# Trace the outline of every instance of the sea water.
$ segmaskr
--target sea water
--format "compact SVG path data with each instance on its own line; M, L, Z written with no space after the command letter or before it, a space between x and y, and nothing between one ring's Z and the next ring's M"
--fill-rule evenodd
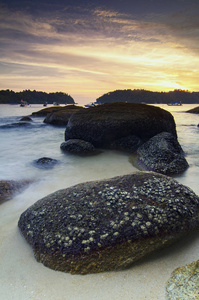
M174 268L198 259L199 237L194 233L176 245L162 251L157 255L136 265L131 269L119 272L111 272L84 276L67 274L51 270L36 262L31 249L18 230L17 223L21 213L32 204L41 198L59 189L71 186L81 182L102 179L137 171L129 162L127 154L117 151L105 150L97 156L81 157L64 153L60 149L60 145L64 140L64 127L56 127L43 123L44 117L32 117L32 121L23 126L19 126L21 117L28 115L43 108L41 105L33 105L26 107L21 107L17 105L0 105L0 180L12 180L27 179L32 181L29 187L23 192L0 206L0 279L1 299L53 299L68 300L101 299L105 300L134 299L152 299L165 299L165 284ZM187 110L198 105L169 106L159 105L160 107L170 111L174 116L177 128L178 139L185 153L189 166L188 170L181 175L175 176L176 180L194 190L199 195L199 129L197 125L199 121L199 115L186 113ZM48 157L58 160L58 164L51 169L40 169L35 166L34 161L42 157Z

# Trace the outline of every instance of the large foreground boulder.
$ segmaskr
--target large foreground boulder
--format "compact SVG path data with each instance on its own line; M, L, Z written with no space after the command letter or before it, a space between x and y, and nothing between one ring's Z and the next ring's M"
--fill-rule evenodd
M184 156L184 153L179 143L175 137L171 134L167 132L163 132L153 137L145 143L140 146L137 151L137 156L133 155L130 159L134 166L141 170L153 171L164 174L169 175L178 174L184 172L188 168L188 164Z
M151 172L139 172L136 174L132 174L101 181L96 181L79 184L72 187L60 190L45 197L37 202L25 211L20 217L18 225L24 237L32 247L37 260L52 269L77 274L83 274L122 269L128 267L134 262L149 254L153 251L173 242L191 230L197 227L199 223L199 198L188 188L169 177Z
M192 263L176 269L173 273L166 286L166 299L169 300L195 300L199 299L199 260Z
M104 147L113 148L114 144L118 148L118 141L122 142L122 148L125 149L125 142L127 145L127 149L129 152L129 142L131 139L131 145L135 145L138 140L146 141L147 140L155 135L164 131L170 132L175 137L177 137L174 119L172 115L167 111L155 106L135 103L108 103L105 104L77 111L76 113L71 116L65 130L65 140L76 139L84 140L91 143L96 147ZM132 141L133 137L135 138L135 142ZM127 140L121 141L124 137Z
M0 204L8 200L12 199L14 195L21 192L26 188L27 188L31 181L25 180L18 181L12 180L0 180Z

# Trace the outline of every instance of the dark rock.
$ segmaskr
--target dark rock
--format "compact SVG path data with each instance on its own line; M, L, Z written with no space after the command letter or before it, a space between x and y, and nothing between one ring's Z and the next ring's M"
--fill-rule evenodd
M20 121L28 121L28 122L33 120L28 116L25 116L21 118Z
M57 163L58 165L58 160L47 157L44 157L40 158L36 160L33 162L36 167L44 169L48 169L53 168Z
M44 123L47 123L53 125L61 126L65 126L68 122L68 120L72 114L81 109L85 109L84 108L79 106L73 105L69 105L65 106L54 106L46 108L43 109L32 113L32 116L37 116L41 117L45 116Z
M197 107L196 107L187 111L187 113L192 113L199 114L199 106Z
M60 147L64 152L70 152L70 153L83 155L86 154L86 155L93 154L97 152L94 146L90 143L82 140L76 139L72 139L62 143Z
M131 135L131 136L124 137L119 139L112 142L111 147L111 148L124 151L132 152L132 153L136 151L137 150L141 143L141 139L135 136Z
M12 199L14 195L21 192L26 188L27 188L31 181L25 180L18 181L10 180L0 180L0 204L8 200Z
M175 137L171 134L167 132L163 132L153 137L145 143L138 148L136 157L132 156L130 159L134 166L141 170L153 171L164 174L169 175L181 173L188 168L188 164L184 156L184 153L180 145Z
M82 110L85 108L78 106L73 105L69 105L65 107L55 111L50 114L48 114L44 120L44 123L47 123L53 125L59 126L63 126L67 125L68 121L72 114L76 112L77 111Z
M24 212L20 217L18 225L24 237L32 247L37 260L46 266L56 270L78 274L94 273L99 272L123 269L155 250L162 248L180 238L186 233L199 226L199 198L188 188L180 184L172 178L152 172L140 172L106 180L89 182L76 185L67 189L63 189L49 195L38 201Z
M173 273L166 286L166 300L184 300L199 299L199 260L196 261L192 263L176 269Z
M117 140L131 136L135 136L142 140L147 140L153 136L164 131L167 131L171 133L175 136L177 136L176 132L175 123L173 117L169 112L157 107L149 105L133 103L109 103L81 110L80 110L71 116L67 125L65 133L65 140L74 139L80 139L91 143L96 147L102 148L105 147L110 147Z

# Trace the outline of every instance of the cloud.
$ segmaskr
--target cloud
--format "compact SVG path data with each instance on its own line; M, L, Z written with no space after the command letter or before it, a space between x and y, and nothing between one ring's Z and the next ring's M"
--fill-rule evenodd
M196 78L199 74L198 41L199 22L192 11L180 11L174 14L146 14L138 15L98 6L73 6L69 5L60 10L56 7L53 12L49 9L46 13L42 12L38 15L22 10L13 11L5 7L0 10L0 60L2 64L1 72L1 88L12 88L13 82L23 88L39 88L47 91L60 90L77 94L77 90L81 90L82 94L100 96L100 93L119 88L150 88L156 90L166 90L174 88L197 89Z

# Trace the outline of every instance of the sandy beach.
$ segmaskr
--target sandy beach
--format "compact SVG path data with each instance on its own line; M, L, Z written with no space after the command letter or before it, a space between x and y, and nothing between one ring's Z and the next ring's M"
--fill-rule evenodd
M13 299L18 300L34 299L67 300L83 300L92 299L115 300L124 299L128 300L132 299L139 300L161 300L165 299L165 285L171 274L174 269L198 259L199 241L199 237L197 233L193 233L171 246L153 254L149 257L135 264L129 269L123 271L103 273L87 275L73 275L52 270L45 267L40 263L36 262L31 248L23 238L17 226L20 213L37 200L46 194L46 189L48 185L40 182L31 186L24 192L8 202L1 205L0 216L1 223L0 248L0 277L1 299L9 300ZM51 189L54 189L53 184Z

